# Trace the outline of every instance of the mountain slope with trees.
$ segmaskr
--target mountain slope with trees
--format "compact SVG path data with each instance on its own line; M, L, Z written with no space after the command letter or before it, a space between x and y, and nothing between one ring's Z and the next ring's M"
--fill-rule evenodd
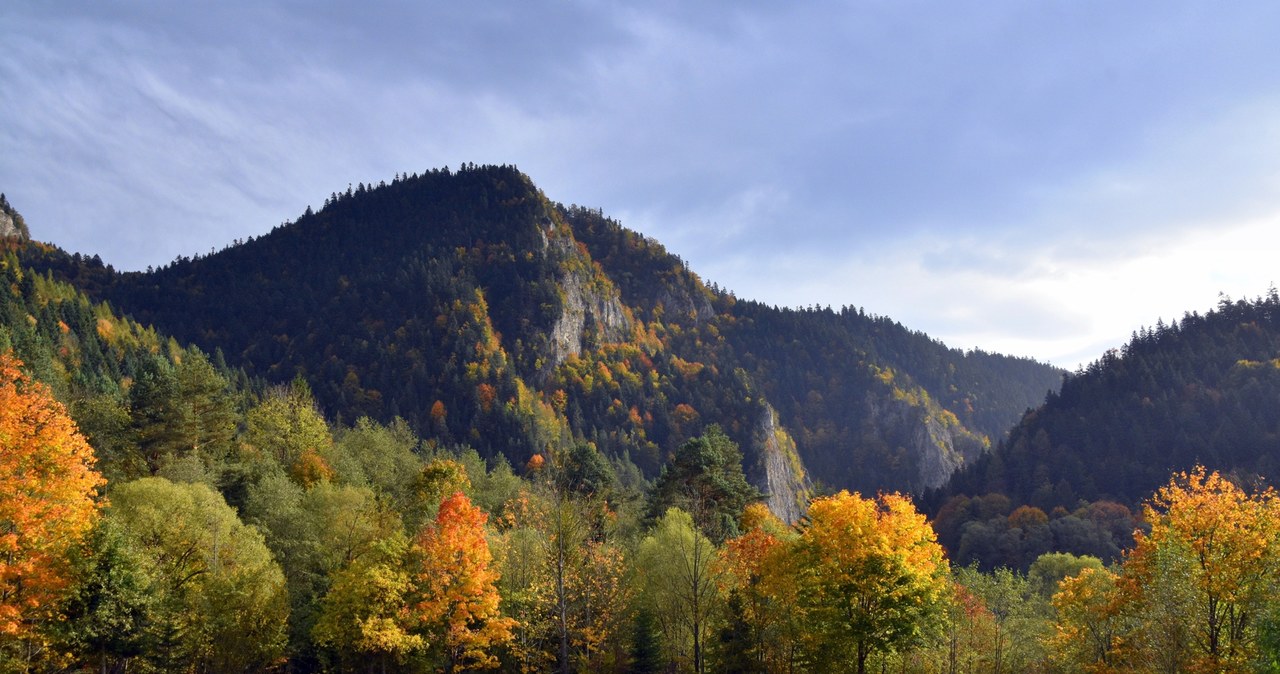
M767 490L769 453L783 452L792 483L813 478L834 488L924 490L983 452L1015 418L1056 385L1060 371L1033 361L952 349L890 321L852 309L780 309L742 300L701 280L657 242L626 229L597 211L553 203L512 167L463 167L460 171L436 170L332 195L324 207L250 241L144 273L114 273L85 260L39 252L22 261L64 279L140 321L225 358L251 375L277 384L304 377L324 409L337 420L405 418L424 437L472 446L487 458L500 453L519 465L551 444L579 439L593 443L626 472L653 477L678 445L715 423L746 450L748 476Z
M511 322L509 302L477 282L449 295L455 331L470 321L453 356L476 395L533 435L512 440L544 450L513 466L502 446L486 461L451 424L451 410L433 402L421 434L401 419L326 420L304 376L273 386L224 362L85 296L122 290L122 278L98 259L73 256L15 235L0 239L0 435L0 507L6 534L0 542L0 671L266 672L437 671L498 667L503 671L1129 671L1158 665L1171 671L1272 671L1279 660L1280 499L1258 479L1273 457L1277 296L1221 304L1216 311L1135 335L1133 343L1073 376L988 456L958 474L1007 491L949 497L931 525L903 494L794 496L809 512L790 525L771 513L747 479L733 410L766 414L748 449L779 461L797 460L796 446L861 431L866 467L882 468L896 426L954 442L999 406L1001 371L1031 367L1029 361L955 352L859 310L773 310L706 286L653 243L620 255L600 242L636 236L588 211L552 205L544 255L555 261L544 276L532 265L522 279L551 279L544 324ZM1138 496L1100 490L1110 477L1085 465L1078 483L1025 480L1089 458L1107 470L1130 469L1114 450L1122 440L1135 447L1133 463L1208 456L1237 466L1226 476L1197 466ZM671 397L682 396L665 424L678 441L651 483L640 478L631 457ZM624 434L593 415L629 404L641 421ZM634 282L646 263L668 271L661 286ZM1053 442L1064 429L1093 455ZM1054 505L1077 489L1100 499ZM597 234L581 235L582 216L599 219ZM176 296L200 300L198 279ZM458 265L473 280L493 271ZM939 543L960 540L949 561ZM515 387L506 401L495 384Z
M1224 298L1207 314L1187 313L1181 320L1138 331L1123 348L1107 352L1100 360L1066 377L1060 390L1049 395L1043 405L1027 413L995 450L957 472L945 487L929 495L943 542L963 559L999 559L993 550L1026 548L1012 557L1024 563L1052 547L1107 557L1128 546L1133 523L1122 511L1133 509L1174 473L1199 465L1234 475L1242 484L1257 484L1280 476L1280 298L1274 289L1253 301ZM1069 512L1083 521L1060 523ZM1025 527L1012 524L1013 513L1017 513Z

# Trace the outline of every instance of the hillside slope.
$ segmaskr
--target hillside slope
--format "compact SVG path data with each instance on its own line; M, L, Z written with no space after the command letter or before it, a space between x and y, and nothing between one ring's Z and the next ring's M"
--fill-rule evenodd
M992 518L1025 507L1023 520L1030 521L1047 515L1051 526L1056 514L1085 510L1106 519L1126 508L1134 509L1176 471L1186 471L1198 464L1236 476L1241 482L1274 481L1280 474L1280 298L1274 289L1253 301L1224 299L1206 315L1187 313L1182 320L1138 332L1127 345L1066 378L1059 392L1049 395L1044 404L1028 412L999 447L956 473L946 486L927 498L938 516L940 536L953 552L980 558L1007 531ZM1078 552L1078 535L1071 533L1072 540L1045 539L1036 545ZM1114 528L1114 553L1126 546L1132 526ZM1011 535L1009 547L1029 538L1024 535ZM965 527L972 521L985 527ZM992 541L978 540L990 534Z
M62 255L32 254L23 261L55 274L141 321L224 357L251 374L277 383L304 376L329 414L347 423L364 414L382 420L402 416L424 436L442 443L471 445L488 457L501 452L518 465L555 442L591 441L624 468L653 476L677 445L716 423L746 451L748 475L766 490L794 501L810 476L835 488L920 490L941 484L953 469L973 460L1011 423L1056 384L1061 372L1033 361L954 350L890 321L853 310L782 310L744 301L705 283L659 245L594 211L554 204L513 167L467 167L455 172L438 170L333 195L325 206L273 231L206 257L183 259L148 273L117 274ZM770 484L770 466L792 468Z

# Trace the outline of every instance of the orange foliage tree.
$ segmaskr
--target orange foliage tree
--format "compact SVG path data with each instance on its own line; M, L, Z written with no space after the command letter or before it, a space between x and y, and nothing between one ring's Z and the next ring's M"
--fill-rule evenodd
M737 594L741 603L741 618L748 630L749 646L743 655L756 666L768 671L794 671L803 629L799 598L798 571L792 549L796 542L796 534L772 513L765 504L757 502L746 505L741 520L741 535L727 541L721 553L721 561L726 572L722 577L722 590L726 595Z
M511 641L515 621L502 616L499 609L500 597L496 585L499 578L485 535L486 514L472 504L461 491L442 500L435 522L424 528L417 539L417 548L422 560L417 579L421 594L415 613L432 646L442 654L446 670L493 668L499 664L493 651Z
M69 549L80 543L99 517L97 491L105 482L94 469L94 453L60 403L55 400L46 386L32 381L20 372L20 361L10 354L0 355L0 633L22 639L30 636L31 622L68 584L70 571L66 565Z

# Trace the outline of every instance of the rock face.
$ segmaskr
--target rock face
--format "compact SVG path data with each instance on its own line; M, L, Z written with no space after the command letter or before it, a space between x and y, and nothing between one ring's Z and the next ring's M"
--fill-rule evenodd
M896 396L888 399L869 394L867 398L869 432L905 449L905 455L913 474L909 491L918 494L944 484L956 470L966 463L973 461L988 448L989 441L964 428L953 415L926 398L922 402Z
M604 278L593 274L594 268L586 254L579 250L571 236L564 232L552 232L547 239L547 245L561 258L563 273L559 283L563 293L561 313L550 333L550 364L553 368L563 363L569 356L579 354L592 344L626 341L632 332L632 321L622 304L617 289Z
M779 425L777 412L766 402L757 431L759 461L762 465L763 485L758 485L766 495L766 504L777 517L790 524L797 522L807 509L808 502L812 495L812 486L796 448L794 441L783 427Z
M16 237L25 240L29 240L29 232L25 223L21 215L11 207L4 195L0 193L0 237Z
M678 314L691 317L695 322L700 323L711 319L715 314L715 310L710 301L705 295L689 289L676 286L662 286L656 298L655 304L663 307L664 313L669 316Z

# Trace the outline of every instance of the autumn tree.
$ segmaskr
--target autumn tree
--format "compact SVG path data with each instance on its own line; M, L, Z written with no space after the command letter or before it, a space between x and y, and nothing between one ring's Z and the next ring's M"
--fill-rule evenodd
M1059 591L1053 596L1053 604L1057 617L1056 630L1049 642L1053 661L1065 670L1074 671L1099 672L1115 671L1118 666L1124 664L1118 652L1124 632L1125 618L1122 612L1122 602L1117 586L1118 575L1104 568L1086 567L1074 576L1066 578L1061 582Z
M737 597L737 611L731 611L731 619L741 622L740 638L730 645L722 645L721 649L734 651L733 656L748 659L750 666L744 661L740 669L752 666L767 671L791 671L797 664L804 620L799 605L799 572L793 552L796 534L769 511L763 503L752 503L744 511L740 527L744 533L727 541L721 552L721 564L726 572L721 581L723 594Z
M462 492L456 492L441 503L435 520L418 535L416 546L421 562L414 577L422 597L411 611L427 636L430 647L440 653L447 673L459 669L481 669L497 667L498 662L495 651L511 640L514 620L500 615L500 598L496 585L499 578L485 535L486 515L472 504Z
M1280 542L1277 538L1277 497L1271 488L1250 494L1215 472L1198 467L1188 473L1179 473L1145 505L1145 518L1151 525L1150 534L1136 534L1136 547L1124 564L1124 575L1131 585L1135 611L1160 616L1160 622L1145 622L1143 630L1154 651L1162 651L1165 656L1182 649L1194 669L1232 671L1245 668L1255 659L1257 620L1269 610L1280 575ZM1172 644L1161 636L1183 636Z
M104 481L94 469L94 454L64 409L44 385L32 381L19 370L21 363L10 354L0 355L0 642L22 642L35 639L34 623L69 584L68 552L82 541L99 516L99 505L95 498Z
M409 602L414 588L413 578L406 565L407 539L398 532L374 544L371 553L354 560L350 564L333 574L331 587L322 599L320 613L312 633L318 646L334 650L343 664L352 665L372 661L378 663L380 671L386 672L389 665L403 665L409 656L423 649L426 643L422 636L415 633Z
M864 674L869 655L910 645L939 610L940 600L948 590L945 559L932 529L906 497L890 493L873 500L843 491L833 496L814 500L810 505L807 522L797 546L804 570L801 595L811 633L810 658L813 664L829 671L842 670Z

